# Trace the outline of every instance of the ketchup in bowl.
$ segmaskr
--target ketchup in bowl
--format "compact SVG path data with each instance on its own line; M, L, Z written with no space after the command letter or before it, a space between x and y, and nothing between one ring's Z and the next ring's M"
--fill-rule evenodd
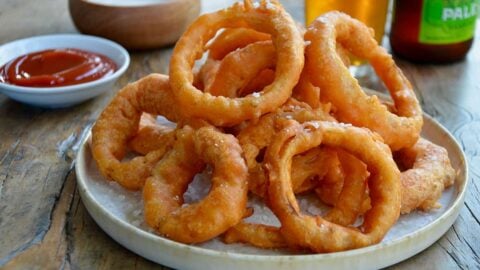
M0 68L0 82L21 86L32 87L58 87L79 84L96 80L114 73L117 67L114 61L103 55L91 52L76 49L67 48L63 49L53 49L36 52L21 56L12 60Z

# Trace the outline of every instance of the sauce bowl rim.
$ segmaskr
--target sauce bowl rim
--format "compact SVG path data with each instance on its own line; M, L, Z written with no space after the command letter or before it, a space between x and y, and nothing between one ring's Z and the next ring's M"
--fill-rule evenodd
M0 66L2 66L15 58L27 53L31 53L42 50L66 48L71 48L89 51L99 53L92 47L91 49L84 47L76 47L74 40L78 42L82 40L87 40L99 44L107 45L122 56L118 58L122 61L118 62L110 57L118 66L114 73L93 81L68 86L50 87L29 87L0 82L0 87L4 91L9 91L28 94L37 94L35 95L50 94L72 92L93 88L119 78L127 69L130 63L130 57L127 50L116 42L103 38L89 35L77 34L54 34L50 35L43 35L35 36L14 40L0 45L0 51L7 46L20 46L23 44L31 42L34 43L39 43L47 41L51 41L57 39L61 39L65 40L72 39L72 44L65 47L46 47L43 49L29 51L13 57L5 62L0 62Z

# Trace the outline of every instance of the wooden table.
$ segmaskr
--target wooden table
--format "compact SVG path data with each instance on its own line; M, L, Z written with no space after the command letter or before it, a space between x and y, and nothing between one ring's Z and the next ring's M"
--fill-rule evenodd
M16 269L91 269L128 269L132 268L151 269L166 269L136 255L116 243L99 228L86 211L76 189L74 166L75 155L78 145L115 92L111 92L69 109L49 110L27 106L0 95L0 267ZM444 66L426 65L421 66L398 60L400 66L415 87L423 109L450 130L459 141L468 157L471 181L468 190L465 204L454 226L437 242L421 253L390 268L395 269L453 269L480 269L480 96L480 45L477 41L465 61ZM68 14L67 0L30 1L26 0L0 0L0 44L20 38L51 33L77 33ZM152 72L167 73L171 48L131 53L132 61L128 71L117 83L115 90ZM303 21L303 1L284 1L287 8L297 20ZM230 0L216 0L203 5L208 10L225 6ZM376 88L378 82L373 78L364 82L366 86Z

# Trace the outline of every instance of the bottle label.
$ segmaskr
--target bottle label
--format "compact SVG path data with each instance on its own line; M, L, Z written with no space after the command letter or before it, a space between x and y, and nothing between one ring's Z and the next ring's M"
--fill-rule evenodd
M419 40L421 43L430 44L448 44L462 42L472 38L475 30L475 24L479 8L479 0L423 0L422 16L421 18Z

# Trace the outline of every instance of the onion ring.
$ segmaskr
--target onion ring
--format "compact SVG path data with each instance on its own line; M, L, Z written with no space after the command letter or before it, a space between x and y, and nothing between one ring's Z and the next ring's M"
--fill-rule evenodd
M321 88L321 99L332 103L336 110L334 115L339 121L351 123L357 126L366 127L380 134L393 151L414 145L419 137L423 122L422 111L411 85L408 80L394 62L392 58L383 47L379 46L375 40L372 31L367 26L345 14L338 12L329 12L320 17L312 23L305 34L305 38L310 44L306 49L306 68L312 84ZM390 113L386 107L382 105L376 96L367 96L353 77L336 52L337 42L354 55L369 61L379 76L385 83L394 101L397 114Z
M407 168L401 173L400 178L402 186L401 214L407 214L416 209L427 211L439 207L438 199L441 197L443 190L453 184L456 176L455 171L451 165L446 149L431 142L421 137L413 147L403 149L394 153L394 157L401 168ZM334 206L339 200L340 191L343 186L343 179L348 179L343 177L337 181L328 182L324 181L320 182L320 187L315 190L323 202ZM368 197L362 203L360 212L362 213L370 208L370 201Z
M232 226L238 223L243 217L247 200L247 168L241 154L241 149L236 138L231 135L224 134L213 127L204 127L194 130L187 125L177 133L177 139L172 149L154 168L152 176L148 178L143 189L145 216L146 223L159 233L173 240L185 243L199 243L210 239L222 233ZM183 205L183 194L196 173L200 172L206 163L213 165L212 186L208 194L201 201L188 205Z
M334 207L323 217L327 220L336 224L346 226L352 225L360 214L366 211L363 204L368 173L364 164L357 159L343 151L339 151L342 162L341 164L345 171L345 175L337 172L340 166L338 158L334 158L339 150L326 147L312 149L301 155L294 156L292 160L292 186L294 193L299 193L309 189L320 182L333 181L326 179L332 175L341 175L341 179L335 178L336 183L341 183L340 190L335 198ZM260 248L283 248L289 246L280 231L280 228L268 225L247 223L242 221L225 232L223 239L224 243L234 243L238 242L247 243ZM305 180L302 184L303 188L298 186L299 181L294 179L306 179L314 174L322 180L317 179L313 183ZM298 163L309 165L305 169ZM305 176L297 176L294 174L308 174ZM311 162L306 162L302 160L308 160ZM336 173L329 173L331 170Z
M295 123L281 131L267 150L265 157L269 174L269 206L281 222L281 232L289 244L310 248L316 252L332 252L362 247L379 242L390 228L396 221L400 213L401 194L400 173L391 156L390 150L382 143L380 138L367 130L331 122L312 122L307 122L302 125ZM301 213L290 183L290 173L291 159L295 154L303 152L321 144L341 148L352 154L367 164L370 174L369 185L372 207L365 215L362 230L337 225L329 222L319 217L313 217Z
M191 25L177 43L174 50L170 64L170 83L177 102L183 109L187 116L202 118L217 126L232 126L245 120L257 118L261 115L272 111L285 102L291 94L293 88L297 82L303 67L304 57L303 51L304 43L290 15L277 3L263 1L256 8L250 0L246 0L243 4L238 2L228 9L201 16ZM253 29L270 34L278 56L276 66L275 81L261 91L241 98L229 98L210 95L199 90L192 85L193 76L192 67L196 59L203 54L203 47L206 41L212 38L218 29L225 28L245 27L245 25Z
M101 114L92 131L92 153L102 175L129 189L143 189L145 222L162 236L186 244L200 243L221 235L226 243L243 242L264 248L284 248L328 252L342 251L379 243L401 214L417 209L426 211L439 206L437 202L444 189L453 183L455 175L446 150L419 137L423 122L421 109L411 85L387 52L376 43L369 28L347 15L336 12L328 13L313 22L308 31L296 25L277 0L245 0L226 9L201 16L191 25L177 43L170 62L170 77L154 74L124 87ZM375 95L368 97L348 70L351 56L366 59L385 83L393 99L392 104L381 102ZM258 195L279 219L280 227L248 223L243 218L253 214L253 208L247 208L248 191ZM206 169L212 173L211 186L204 198L189 204L184 204L184 195L195 175ZM295 195L312 190L321 201L331 206L331 210L319 217L302 213ZM176 124L176 129L156 122L157 115L165 117ZM131 159L125 157L130 150L139 155ZM356 219L362 214L363 220Z
M164 75L152 74L128 85L118 92L111 102L100 115L92 129L92 154L97 163L100 172L108 179L113 179L125 188L134 190L142 188L146 178L151 175L151 170L157 161L161 159L170 145L166 144L162 147L143 156L136 157L126 163L121 161L125 156L127 149L127 141L135 135L138 129L140 118L143 112L164 116L170 120L175 121L182 118L178 112L177 113L175 102L172 102L173 97L169 85L168 77Z
M256 224L241 222L234 226L225 232L222 239L224 243L230 244L233 243L247 243L260 248L271 249L283 248L288 247L288 244L283 236L280 232L279 228L273 226L261 224Z
M441 196L444 189L452 185L454 182L456 175L455 171L451 165L446 149L440 146L434 144L426 139L421 138L413 147L404 149L394 154L397 161L404 167L409 168L401 173L402 193L402 200L401 213L406 214L415 209L426 211L439 207L438 200Z

